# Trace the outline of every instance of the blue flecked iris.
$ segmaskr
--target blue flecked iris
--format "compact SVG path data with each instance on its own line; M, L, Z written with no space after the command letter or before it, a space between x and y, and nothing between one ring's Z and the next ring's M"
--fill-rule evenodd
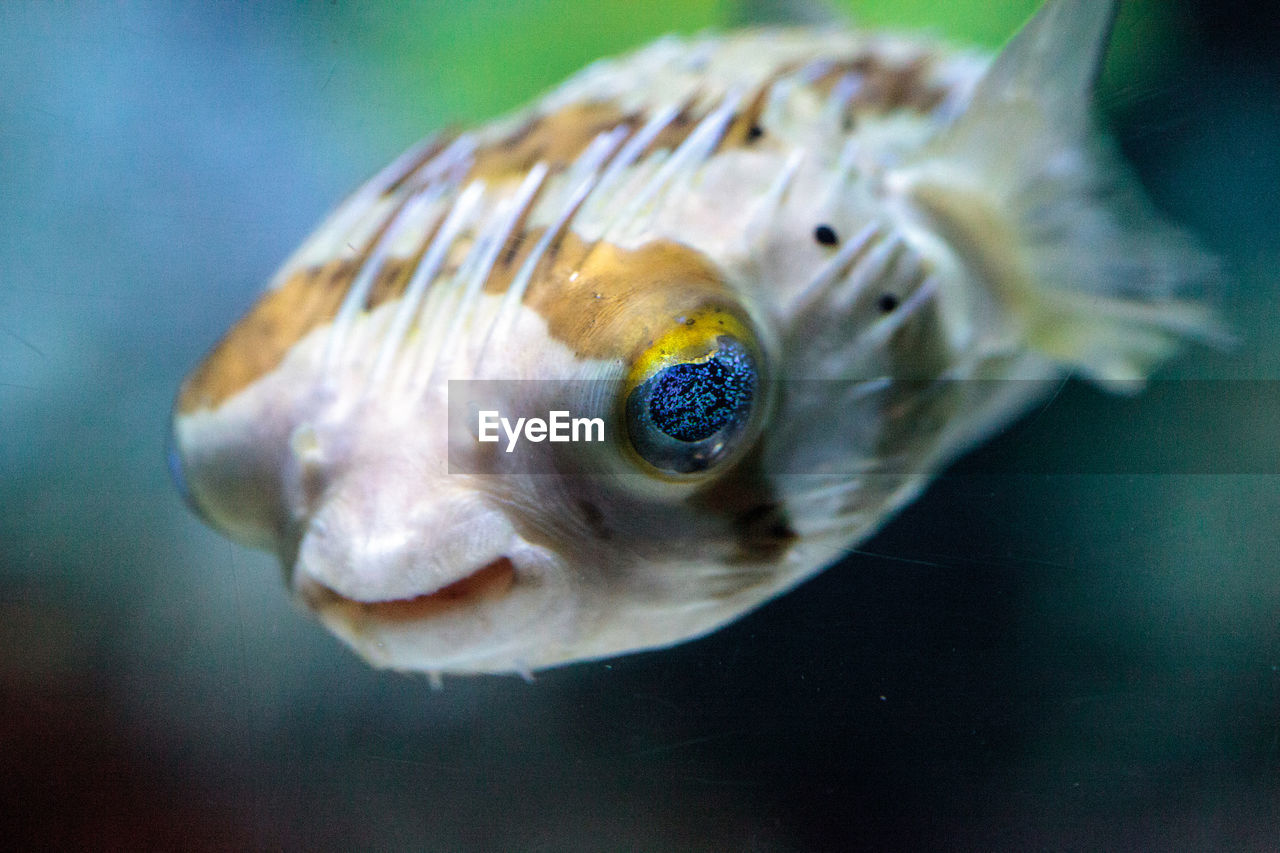
M705 359L668 365L635 387L628 397L626 407L628 434L635 451L655 468L672 473L688 474L706 470L731 454L746 432L759 379L755 362L748 350L739 342L728 336L720 336L713 353Z
M656 375L649 392L649 410L654 426L675 439L686 442L696 442L710 437L730 424L751 403L755 374L754 368L739 352L716 356L704 362L678 364L667 368Z

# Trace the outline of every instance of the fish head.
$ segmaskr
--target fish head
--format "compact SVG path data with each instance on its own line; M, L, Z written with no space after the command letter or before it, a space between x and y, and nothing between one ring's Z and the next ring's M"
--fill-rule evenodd
M178 467L199 514L236 539L279 552L295 596L371 662L401 669L472 672L525 670L675 642L722 624L777 590L794 532L762 466L762 443L777 409L771 374L777 341L771 321L726 278L733 273L683 245L648 242L635 250L566 236L516 304L501 287L475 293L469 308L440 303L447 316L423 315L381 372L379 355L394 333L401 300L361 313L346 330L330 321L295 341L270 370L225 396L217 387L235 371L246 344L261 349L263 340L234 330L187 382L174 419ZM273 301L313 292L288 283L268 293L236 330L262 325ZM545 423L545 439L514 426L536 420Z

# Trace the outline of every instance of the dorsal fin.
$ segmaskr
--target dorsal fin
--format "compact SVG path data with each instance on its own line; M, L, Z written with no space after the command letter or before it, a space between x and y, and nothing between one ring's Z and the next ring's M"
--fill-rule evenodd
M1052 0L1044 5L1003 48L975 91L972 102L975 113L1003 104L1035 101L1056 125L1074 128L1085 127L1092 92L1100 71L1119 5L1117 0Z

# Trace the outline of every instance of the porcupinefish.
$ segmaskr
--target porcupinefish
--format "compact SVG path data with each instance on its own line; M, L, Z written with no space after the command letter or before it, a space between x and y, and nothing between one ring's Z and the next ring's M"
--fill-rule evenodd
M940 468L1036 404L1068 373L1098 381L1139 383L1186 338L1207 335L1214 323L1199 299L1214 264L1152 210L1090 119L1090 97L1117 6L1103 0L1050 0L994 58L909 36L835 28L773 28L663 39L626 57L593 64L521 112L476 129L430 138L404 154L345 200L284 265L260 299L184 382L175 404L171 464L189 502L205 520L236 540L279 553L293 595L374 666L422 672L519 672L682 642L720 627L834 562L919 493Z

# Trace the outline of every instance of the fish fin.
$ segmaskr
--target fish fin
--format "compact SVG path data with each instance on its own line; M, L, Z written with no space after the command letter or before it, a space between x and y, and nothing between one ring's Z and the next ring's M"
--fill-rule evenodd
M1118 0L1049 0L1003 48L975 91L971 106L979 110L987 106L1033 100L1040 105L1045 114L1068 130L1086 127L1092 93L1102 65L1119 6Z
M1120 159L1095 130L1091 117L1091 97L1118 5L1102 0L1050 0L1005 47L976 87L965 110L920 156L888 176L886 186L901 205L905 227L963 268L963 276L979 282L980 299L1012 325L1027 347L1099 382L1140 382L1187 337L1217 342L1228 339L1213 312L1200 298L1218 278L1218 265L1185 234L1160 218Z

